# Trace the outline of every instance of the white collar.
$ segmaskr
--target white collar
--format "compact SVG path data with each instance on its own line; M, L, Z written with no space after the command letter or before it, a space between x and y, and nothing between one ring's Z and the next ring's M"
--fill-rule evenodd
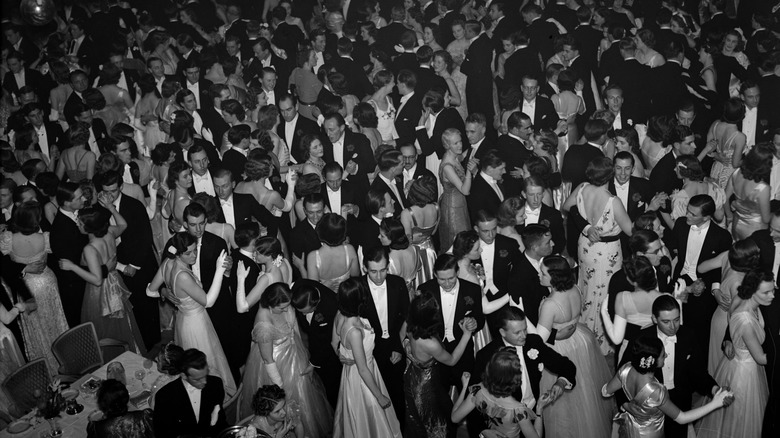
M439 286L440 292L442 296L447 295L457 295L459 291L459 279L456 279L456 283L452 290L449 292L445 291L441 286Z
M414 95L414 91L411 92L403 96L401 96L400 100L401 104L402 104L407 101Z
M243 249L239 249L239 252L245 256L253 260L254 260L254 253Z
M377 218L377 217L373 215L371 215L371 219L379 225L381 225L382 218Z
M295 125L297 122L299 115L297 112L295 116L291 121L285 121L285 124L288 125Z
M245 150L236 146L233 146L230 148L240 153L246 157L248 154L248 150Z
M487 174L483 171L480 171L480 175L484 178L483 179L490 184L497 184L497 182L494 178Z
M408 171L405 167L403 170L403 173L407 175L411 176L415 174L416 170L417 163L415 161L415 163Z
M201 391L201 389L199 389L190 384L187 381L184 377L181 377L182 383L184 384L185 390L189 393L196 393Z
M618 178L614 178L614 182L616 189L617 187L624 188L628 188L628 187L630 183L630 177L626 182L625 184L620 184L617 179Z
M710 226L711 220L706 220L703 224L699 226L691 225L690 227L691 231L703 232L708 230L709 226Z

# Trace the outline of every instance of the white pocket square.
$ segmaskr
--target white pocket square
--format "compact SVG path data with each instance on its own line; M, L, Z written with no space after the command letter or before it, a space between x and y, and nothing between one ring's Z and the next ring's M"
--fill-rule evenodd
M213 410L211 414L210 426L212 426L216 425L218 418L218 417L220 410L220 406L216 405Z

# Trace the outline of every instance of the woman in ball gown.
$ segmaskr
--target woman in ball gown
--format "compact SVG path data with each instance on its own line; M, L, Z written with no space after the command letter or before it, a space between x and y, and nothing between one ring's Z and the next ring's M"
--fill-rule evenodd
M117 123L125 123L130 120L134 103L131 98L128 90L119 87L119 82L122 70L114 64L109 63L104 66L99 75L99 90L105 98L106 103L106 107L102 112L102 118L106 124L106 128L110 133L112 127Z
M376 437L397 438L402 437L401 428L373 354L376 336L368 320L361 315L366 303L369 292L359 279L352 278L342 283L338 290L338 310L334 323L333 337L331 343L340 356L353 361L353 365L343 365L339 394L335 414L334 436L348 438Z
M82 263L87 266L87 270L66 259L60 260L60 268L65 271L72 271L86 281L86 290L82 304L81 317L82 322L92 321L99 339L107 338L114 339L127 343L131 351L145 356L146 350L129 299L130 293L116 269L117 263L117 240L127 228L127 223L111 201L110 195L101 192L97 197L102 208L81 208L78 213L80 231L89 236L89 242L84 248L82 254ZM109 225L112 217L117 225Z
M179 378L180 374L180 361L183 357L184 351L181 347L170 341L161 348L156 360L156 368L160 374L155 380L151 386L151 394L149 400L149 407L154 410L155 395L160 389L169 383Z
M40 232L42 210L37 201L29 201L14 207L13 225L10 231L3 232L0 236L0 251L4 255L9 255L12 262L26 265L23 281L35 301L37 310L30 309L21 316L19 322L21 329L25 352L28 359L45 358L50 374L55 375L59 366L51 350L52 343L59 335L68 330L68 325L64 315L56 278L54 273L45 263L51 251L48 232ZM33 265L38 268L30 269ZM8 267L3 266L4 271Z
M612 276L622 266L622 255L619 235L621 231L628 235L632 234L632 223L625 210L621 201L607 190L607 184L614 176L612 161L605 157L599 157L588 164L586 174L589 180L576 188L565 202L562 209L568 211L576 205L581 215L593 226L600 236L599 242L592 242L587 236L581 235L578 242L578 257L580 265L579 287L584 297L583 309L580 319L595 335L601 346L602 353L607 354L613 349L604 331L599 309L599 305L607 295L607 286Z
M550 400L548 394L540 396L534 411L512 396L522 384L522 365L515 349L505 350L501 349L492 356L483 375L482 383L468 387L470 377L469 373L464 373L462 377L463 387L451 413L451 420L457 424L476 408L486 419L493 436L517 437L521 435L526 438L539 438L543 436L542 410L546 407Z
M770 200L771 196L770 179L775 148L772 144L765 143L754 146L743 160L741 166L731 177L726 187L726 199L736 198L730 203L733 211L729 210L727 214L732 224L732 234L735 239L744 239L750 236L756 231L768 228L771 217L770 210Z
M440 217L437 192L437 181L433 175L422 175L409 184L407 198L408 207L401 212L400 219L410 243L417 249L421 256L422 265L417 277L417 284L421 285L434 277L433 267L436 259L436 253L432 238L438 227Z
M489 301L486 295L485 282L485 274L483 266L480 264L482 250L477 232L473 230L470 230L458 233L452 247L452 253L458 264L458 278L479 285L482 292L482 310L485 315L492 313L509 303L509 294L505 294L500 298L493 301ZM492 341L489 327L486 323L479 332L475 333L474 344L474 349L475 353Z
M155 111L161 99L156 87L156 83L152 75L144 75L138 82L141 97L138 102L135 108L134 126L143 132L143 142L142 146L147 150L152 151L159 143L166 143L167 139L167 134L160 129L157 115Z
M324 154L324 149L320 137L314 134L306 134L301 140L297 146L299 151L299 155L303 160L303 166L301 170L301 175L315 174L319 178L320 183L324 182L324 177L322 176L322 172L326 163L323 158Z
M374 76L373 81L374 92L367 102L375 109L376 115L378 122L377 128L381 136L382 143L394 145L399 136L396 130L394 122L396 115L396 110L389 96L392 91L395 84L393 73L388 70L378 71Z
M166 196L160 211L163 220L162 227L162 241L167 242L172 235L171 230L178 232L184 231L184 221L183 212L185 208L191 201L191 196L189 192L193 185L193 179L191 169L187 163L181 161L172 163L168 169L167 177L165 182L169 190Z
M252 414L251 401L256 388L266 385L274 384L284 389L287 394L287 399L296 401L300 407L301 421L308 437L328 437L332 430L333 420L333 411L327 399L323 384L310 363L308 350L302 341L294 310L291 305L291 293L288 284L282 281L275 282L260 290L267 284L261 277L247 300L259 295L259 307L252 335L253 341L247 362L244 378L244 399L240 407L241 417ZM291 281L292 270L281 254L281 247L277 240L274 256L260 256L264 264L272 264L280 270L271 273L272 280L284 276L284 281ZM243 297L237 292L237 302Z
M22 302L13 304L9 299L10 297L8 285L3 281L0 290L0 381L4 381L8 376L20 367L26 363L13 332L7 326L25 312L26 308L26 304ZM11 404L4 391L0 391L0 410L8 412Z
M518 231L517 227L524 227L525 223L526 215L525 211L526 203L525 199L519 196L506 198L501 204L496 215L498 223L498 234L511 238L516 241L521 252L525 252L525 247L522 241L522 237Z
M624 438L664 438L664 427L665 415L680 424L688 424L726 405L734 396L732 392L721 389L716 393L714 399L702 407L683 412L671 401L667 388L655 378L654 373L657 368L663 368L666 356L662 341L656 336L642 336L633 341L630 353L632 360L621 367L612 379L602 387L601 392L604 397L610 397L621 388L634 407L631 411L618 414L615 419L619 424L619 437Z
M388 273L394 275L401 277L405 282L410 298L410 302L414 298L418 285L417 280L419 271L421 268L421 255L416 247L410 245L408 238L405 233L403 226L398 219L388 218L384 218L380 224L380 229L379 238L381 245L389 249L388 256Z
M404 377L404 390L406 405L406 414L404 436L408 438L447 438L450 425L449 416L452 408L452 404L441 374L441 366L453 366L460 360L476 326L476 321L470 320L468 324L463 321L459 323L463 333L458 344L451 354L446 351L438 338L438 332L443 324L440 305L430 293L426 293L411 300L407 321L407 337L404 341L408 361Z
M316 232L322 244L321 248L308 254L306 264L302 274L305 278L318 281L336 293L340 284L348 278L361 275L356 252L352 246L346 243L346 220L337 213L326 213L317 225Z
M703 262L698 266L697 271L703 274L715 269L722 269L720 289L711 290L718 304L713 314L711 322L708 361L708 373L714 376L718 365L724 356L721 346L726 331L728 327L729 311L733 303L738 302L737 289L742 283L746 273L759 264L760 252L758 247L753 239L746 239L735 242L729 251L720 254L712 259Z
M203 289L202 285L191 269L198 257L197 238L186 232L178 232L173 235L170 246L163 254L165 258L148 288L148 293L157 291L164 283L168 290L166 295L177 307L178 313L175 319L174 342L185 349L195 348L203 352L208 359L209 373L222 379L226 399L236 394L236 385L220 342L206 309L214 305L219 295L226 266L226 254L223 250L217 259L214 279L207 292Z
M700 162L697 158L691 155L682 155L676 158L675 174L684 182L682 188L673 192L670 197L672 210L670 213L660 212L669 229L673 229L677 219L686 216L688 204L693 196L704 194L713 198L716 209L712 219L717 223L725 225L725 206L727 197L723 189L714 182L704 180L705 175Z
M738 298L732 306L729 321L729 327L735 354L733 359L723 358L718 365L713 378L721 385L727 385L734 390L734 403L728 410L717 412L703 419L697 430L698 438L725 437L757 438L762 436L762 427L765 409L769 398L769 391L765 368L768 358L761 346L765 339L764 320L758 307L770 305L774 298L775 286L775 276L771 270L755 270L747 273L738 289Z
M610 379L610 370L592 331L579 322L582 298L575 284L574 272L563 257L554 255L543 258L541 266L540 284L550 288L550 295L541 302L537 330L539 336L557 352L573 361L577 371L577 385L554 403L549 406L545 418L546 437L550 438L570 436L575 433L581 436L609 437L611 430L612 401L599 397L599 388ZM553 385L558 377L543 370L540 386L545 388ZM651 266L650 273L654 275Z
M636 256L623 261L622 269L629 284L633 286L633 290L619 291L615 297L615 316L613 321L609 314L608 303L610 297L605 298L601 306L601 314L605 327L605 331L613 343L621 346L618 355L618 363L623 355L628 344L639 330L652 325L652 304L662 294L658 289L658 281L656 271L650 260L644 256ZM626 328L630 325L636 326L632 328Z
M471 225L465 196L469 195L473 176L477 168L476 164L473 160L468 164L468 168L465 172L460 162L460 158L463 148L460 132L453 128L448 128L442 135L442 143L445 151L439 170L439 180L443 188L443 192L440 198L441 219L439 228L440 248L443 252L450 247L457 233L470 229ZM424 111L423 116L427 120L426 115L428 111Z
M712 123L707 135L707 144L702 151L702 155L711 155L715 160L710 175L720 187L725 189L728 182L735 169L741 166L747 137L740 130L738 125L744 118L746 110L743 101L738 98L731 98L726 101L721 119Z

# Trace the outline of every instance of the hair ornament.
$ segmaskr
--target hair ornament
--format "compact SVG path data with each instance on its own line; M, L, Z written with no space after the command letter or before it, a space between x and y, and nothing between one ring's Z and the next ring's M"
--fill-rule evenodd
M168 252L173 255L176 255L177 253L177 248L176 250L175 246L171 245L168 249Z
M280 253L272 262L274 266L278 268L279 267L282 265L283 261L283 257Z
M647 357L640 360L640 367L645 369L649 369L655 362L655 358L651 356Z

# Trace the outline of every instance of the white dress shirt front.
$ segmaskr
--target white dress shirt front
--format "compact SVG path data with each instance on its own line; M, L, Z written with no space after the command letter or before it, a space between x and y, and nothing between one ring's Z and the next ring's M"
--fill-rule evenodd
M201 109L199 82L195 82L194 84L190 83L187 79L186 84L187 82L187 89L193 93L196 101L197 109Z
M343 169L345 166L343 154L344 150L344 144L345 136L346 135L342 134L338 141L333 143L333 150L334 160L341 165Z
M375 285L370 279L368 282L369 287L376 309L380 324L382 328L381 338L385 339L389 339L388 311L387 284L386 280L382 285Z
M625 183L621 185L615 178L614 183L616 191L616 194L622 203L626 211L628 211L628 197L630 180Z
M337 214L341 214L342 201L341 192L341 188L337 191L333 191L331 188L326 185L326 191L328 198L331 210L331 212Z
M38 128L34 128L37 134L39 146L43 155L50 159L51 158L50 154L50 150L48 138L44 123Z
M746 106L745 109L746 109L745 116L742 122L742 131L746 137L746 147L751 147L756 144L757 122L757 106L751 109Z
M209 171L207 169L203 176L198 175L196 172L192 171L193 182L195 193L199 193L204 192L212 196L216 196L212 179Z
M698 278L696 272L704 240L705 240L711 221L708 220L700 226L691 226L690 229L686 245L686 255L681 275L687 274L691 279L695 280Z
M540 220L541 205L538 209L534 209L530 208L527 203L525 211L526 215L525 223L526 225L533 224L538 224Z
M232 193L229 198L225 200L220 199L221 206L225 219L225 223L229 224L235 228L235 218L233 206L234 198Z
M480 239L479 244L482 250L481 257L485 274L485 289L494 293L498 291L497 287L494 284L494 280L493 276L496 246L495 240L489 244L486 243Z
M675 336L670 337L666 335L659 330L657 330L658 337L662 340L667 357L665 358L665 362L662 370L664 381L664 385L669 391L675 388L674 376L675 356L675 346L678 338Z
M534 123L535 105L535 103L536 99L530 102L523 98L522 103L522 112L528 116L531 120L532 124Z
M459 290L459 280L456 280L456 284L450 293L440 287L441 300L443 320L444 320L445 335L444 337L446 341L451 342L455 341L454 331L455 323L454 319Z
M196 278L200 281L201 277L200 266L201 258L202 235L201 237L197 239L197 244L196 248L197 253L195 262L192 266L192 271Z
M287 144L294 147L293 140L295 131L295 127L299 116L296 112L296 115L293 120L289 122L285 121L285 126L284 130L285 140ZM290 157L292 158L292 154Z
M202 392L201 390L191 385L182 377L182 381L184 385L186 391L197 422L199 422L200 409Z

